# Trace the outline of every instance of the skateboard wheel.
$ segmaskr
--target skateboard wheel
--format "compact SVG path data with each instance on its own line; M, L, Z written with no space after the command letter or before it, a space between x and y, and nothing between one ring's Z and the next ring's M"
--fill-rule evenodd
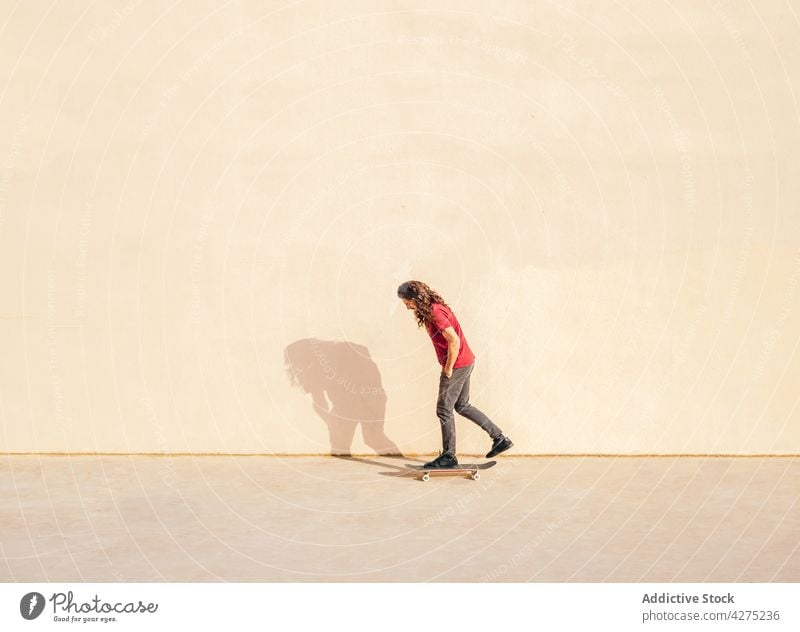
M472 479L475 480L479 480L480 476L481 475L477 472L475 472L474 474L473 472Z
M424 482L428 481L430 477L429 474L426 473L422 475L421 480Z

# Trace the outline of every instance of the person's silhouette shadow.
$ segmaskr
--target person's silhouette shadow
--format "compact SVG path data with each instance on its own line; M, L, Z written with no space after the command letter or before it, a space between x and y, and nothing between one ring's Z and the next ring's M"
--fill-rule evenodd
M315 412L327 425L331 447L331 454L339 456L349 456L356 427L361 423L362 435L365 443L379 455L401 455L399 449L384 431L385 412L387 400L377 365L372 360L366 347L345 341L329 341L310 338L296 341L287 346L284 351L284 362L292 385L297 384L312 397L312 406Z

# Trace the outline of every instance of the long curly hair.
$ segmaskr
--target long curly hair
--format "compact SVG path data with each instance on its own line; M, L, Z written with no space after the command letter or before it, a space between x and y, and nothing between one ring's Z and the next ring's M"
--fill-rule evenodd
M417 319L418 327L426 326L431 322L432 314L432 304L437 303L446 306L448 305L438 293L423 282L415 280L411 280L403 283L398 287L397 292L398 297L415 301L415 315Z

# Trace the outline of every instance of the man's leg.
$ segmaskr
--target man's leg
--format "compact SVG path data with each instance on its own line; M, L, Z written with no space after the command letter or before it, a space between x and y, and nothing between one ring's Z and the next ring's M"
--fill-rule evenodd
M470 367L464 367L453 370L451 377L447 378L443 373L440 375L439 390L436 409L436 414L440 421L442 436L443 453L452 456L456 456L456 442L455 423L453 411L463 387L465 378L469 375Z
M469 403L470 381L470 377L474 364L463 368L468 369L465 375L462 388L454 406L456 412L468 419L472 421L488 433L493 440L497 440L503 436L501 429L497 426L481 411Z

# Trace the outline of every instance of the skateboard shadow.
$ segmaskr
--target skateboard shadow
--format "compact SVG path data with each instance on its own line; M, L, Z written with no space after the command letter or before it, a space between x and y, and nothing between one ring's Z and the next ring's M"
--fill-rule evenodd
M383 461L372 460L367 458L337 455L335 457L350 462L381 467L387 467L394 468L390 471L386 471L378 472L379 475L393 477L410 478L414 476L415 470L410 469L401 465L397 465ZM414 461L423 462L409 457L402 457ZM403 455L385 455L392 457Z
M312 408L327 426L332 454L338 456L350 456L352 444L356 429L360 425L364 442L379 455L402 456L398 447L386 434L384 428L387 397L382 385L380 372L365 346L345 341L328 341L315 338L296 340L284 349L284 363L292 385L299 385L311 398Z

